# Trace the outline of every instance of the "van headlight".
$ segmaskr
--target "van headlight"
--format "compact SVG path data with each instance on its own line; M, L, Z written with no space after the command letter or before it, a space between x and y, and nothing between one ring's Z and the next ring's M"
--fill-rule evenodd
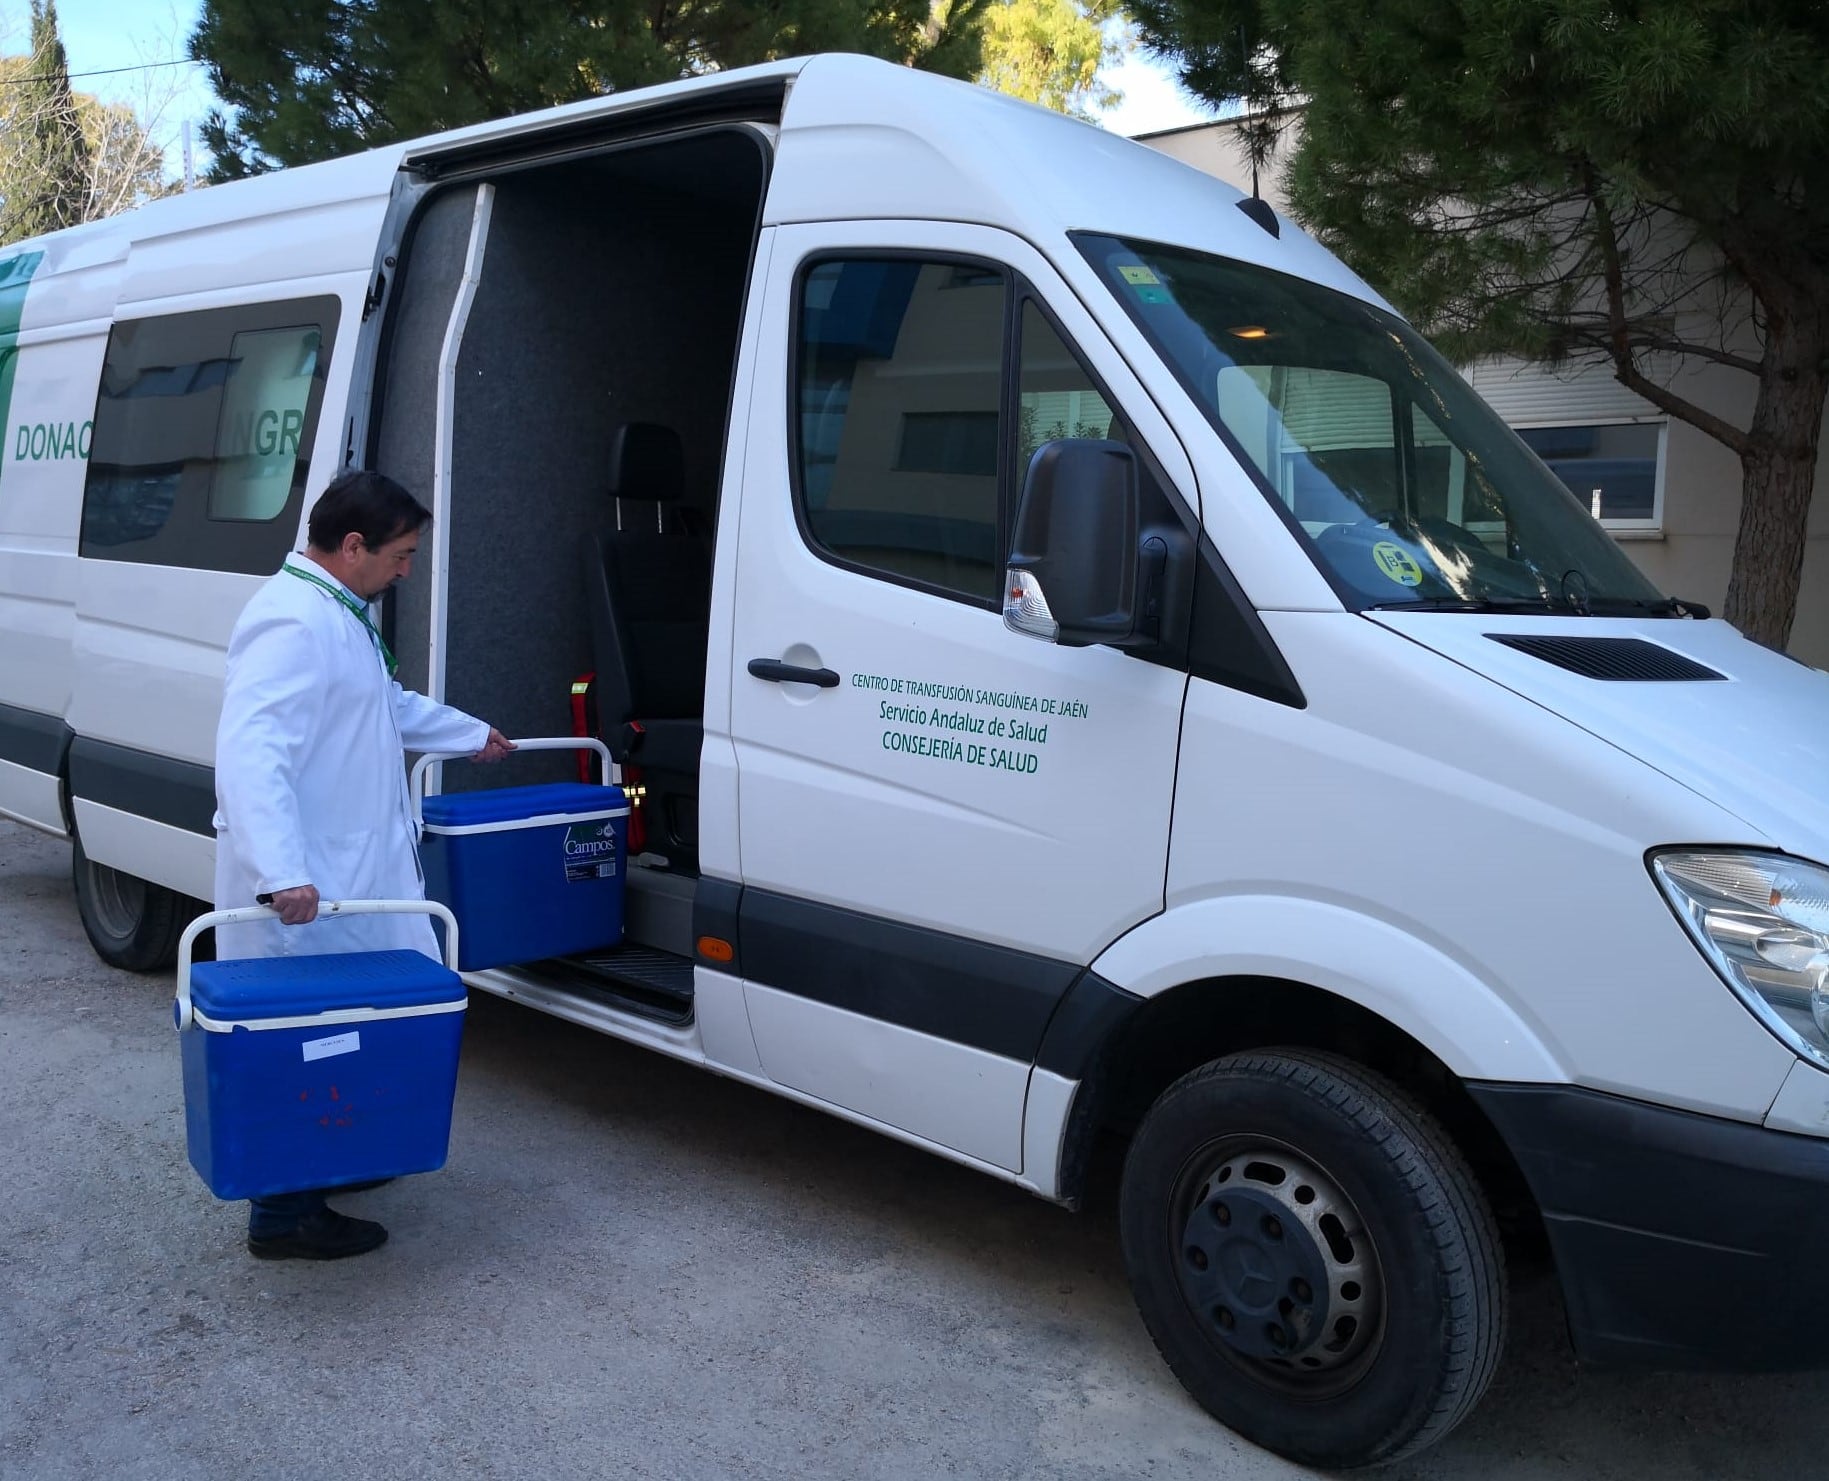
M1650 860L1653 873L1698 946L1754 1013L1794 1052L1829 1069L1829 869L1774 853L1672 851L1657 854Z

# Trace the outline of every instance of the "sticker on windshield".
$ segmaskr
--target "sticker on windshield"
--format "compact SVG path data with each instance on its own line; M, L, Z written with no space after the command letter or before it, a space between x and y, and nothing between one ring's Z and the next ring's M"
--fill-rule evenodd
M1135 291L1137 298L1143 303L1162 303L1171 301L1169 294L1152 269L1142 264L1119 264L1116 269L1124 282Z
M1423 573L1415 559L1399 545L1388 541L1382 541L1373 546L1372 555L1381 572L1391 581L1404 587L1416 587L1421 584Z

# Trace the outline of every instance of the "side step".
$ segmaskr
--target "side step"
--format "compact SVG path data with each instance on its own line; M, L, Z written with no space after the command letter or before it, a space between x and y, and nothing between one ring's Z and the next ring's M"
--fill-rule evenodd
M694 971L692 958L648 946L629 944L580 956L539 961L523 968L548 984L663 1023L676 1025L690 1022L693 1013Z

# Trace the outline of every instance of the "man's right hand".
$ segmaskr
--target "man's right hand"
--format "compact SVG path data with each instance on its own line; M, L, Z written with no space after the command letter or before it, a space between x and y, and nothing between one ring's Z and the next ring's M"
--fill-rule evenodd
M295 888L274 892L270 901L271 905L279 914L281 922L286 925L300 925L312 922L318 914L319 893L314 886L304 885Z

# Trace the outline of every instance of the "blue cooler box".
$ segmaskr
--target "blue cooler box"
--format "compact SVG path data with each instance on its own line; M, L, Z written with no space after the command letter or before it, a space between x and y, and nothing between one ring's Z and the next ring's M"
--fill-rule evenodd
M459 970L469 971L579 953L618 944L623 930L623 876L629 808L621 788L580 783L562 783L430 796L423 800L424 830L420 850L428 898L445 904L459 921Z
M212 1192L222 1199L241 1199L435 1170L446 1161L466 996L457 974L415 950L388 951L195 963L190 974L193 1021L180 1029L189 1159Z

